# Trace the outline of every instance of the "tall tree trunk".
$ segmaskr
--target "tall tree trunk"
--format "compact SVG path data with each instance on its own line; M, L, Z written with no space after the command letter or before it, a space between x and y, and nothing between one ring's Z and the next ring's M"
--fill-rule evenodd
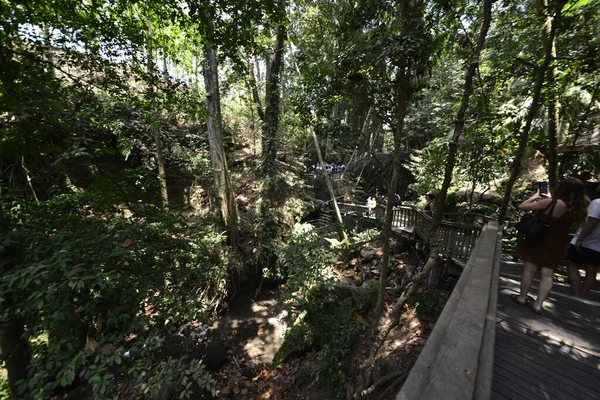
M254 61L252 55L248 52L247 56L248 62L247 60L248 66L248 81L250 88L252 96L253 101L256 107L257 113L260 119L264 124L265 120L265 116L259 94L253 65Z
M457 112L454 127L453 135L449 145L443 180L441 188L437 195L430 232L427 233L430 245L430 253L424 271L430 271L434 268L439 268L438 257L440 250L440 242L436 234L438 228L443 221L444 211L448 190L452 181L452 175L456 161L458 149L458 141L464 129L466 112L468 108L470 96L473 89L473 80L479 65L479 58L487 36L491 21L491 10L494 0L484 0L483 7L483 20L476 45L472 53L470 62L466 73L463 93L460 106ZM437 282L430 282L430 284L436 285ZM433 271L435 276L439 276Z
M558 89L555 81L557 70L555 64L548 67L547 76L547 85L549 89L546 102L548 125L548 149L547 153L548 163L548 172L549 184L552 192L558 187L558 154L557 150L558 142L558 134L560 121L559 118L559 99L557 91ZM550 52L551 62L555 60L556 56L556 47L555 38L550 36L552 24L552 19L549 8L548 0L540 0L540 11L545 19L545 24L542 30L542 39L545 53Z
M285 36L285 29L280 24L277 28L275 48L273 53L269 55L267 63L265 97L265 123L263 127L262 142L262 171L267 182L266 189L267 187L266 196L272 203L275 196L277 171L276 164L276 160L278 144L277 132L279 119L279 109L280 97L279 88L281 71L283 66L283 48Z
M214 173L214 179L215 189L220 215L224 224L228 231L230 243L234 246L237 244L237 230L238 218L234 195L229 173L227 160L223 143L223 133L221 109L218 76L218 68L215 49L210 46L206 46L205 53L204 77L206 93L207 115L207 125L211 163Z
M396 127L394 131L394 145L393 166L392 175L388 187L384 229L384 242L382 260L380 271L380 277L378 297L376 309L377 315L380 316L383 310L386 290L390 255L390 241L392 232L393 212L393 202L399 176L400 165L401 141L404 135L404 122L411 93L408 80L406 75L403 74L397 78L396 87Z
M512 189L520 172L522 159L525 152L532 123L535 116L539 110L543 84L546 76L548 67L552 59L552 55L551 48L547 48L545 52L542 64L537 68L536 81L533 92L533 97L523 130L519 139L519 145L515 155L510 177L508 179L502 204L499 214L499 221L501 224L505 220ZM550 23L550 31L548 37L549 44L554 42L556 31L556 27L561 15L563 8L567 0L558 0L556 4L556 11L553 19ZM545 25L542 29L546 29Z
M153 39L151 23L149 18L146 19L147 31L147 71L150 78L148 91L152 109L153 109L154 119L153 123L151 125L156 148L156 153L158 174L161 190L161 198L163 207L168 208L169 204L166 178L165 173L165 166L162 143L160 136L160 132L156 125L157 125L159 118L158 112L155 100L155 72L153 48Z
M4 361L8 374L8 383L11 394L11 398L18 399L17 382L27 379L27 366L29 365L31 353L29 342L25 337L25 324L23 320L11 312L7 317L6 312L15 305L11 299L10 293L3 293L0 298L0 346L1 360ZM2 199L0 196L0 238L4 239L5 235L10 230L9 222L4 216ZM21 251L10 245L10 244L4 246L0 246L0 259L9 260ZM14 268L14 263L7 263L4 268ZM3 268L0 272L4 273Z

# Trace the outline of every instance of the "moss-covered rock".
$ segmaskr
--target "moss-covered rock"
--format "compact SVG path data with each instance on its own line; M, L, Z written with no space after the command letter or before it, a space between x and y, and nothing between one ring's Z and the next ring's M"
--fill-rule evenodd
M304 309L287 331L282 345L274 357L274 366L293 356L299 356L312 349L320 350L327 345L329 354L336 354L335 359L340 358L350 350L357 331L364 322L362 315L373 308L377 298L378 282L374 280L369 280L359 287L353 285L340 283L330 286L322 285L312 290Z

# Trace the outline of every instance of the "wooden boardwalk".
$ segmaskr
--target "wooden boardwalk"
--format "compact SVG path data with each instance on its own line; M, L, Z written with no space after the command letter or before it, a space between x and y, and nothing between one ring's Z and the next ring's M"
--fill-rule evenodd
M569 285L555 281L553 291L544 304L544 314L537 315L527 307L518 305L509 295L518 293L523 263L507 261L510 257L502 253L502 230L496 221L488 221L481 232L473 226L445 223L450 228L447 235L442 228L436 232L445 244L444 253L469 257L466 265L425 346L400 391L395 396L395 400L484 399L504 400L509 399L546 400L563 399L600 400L600 293L591 291L587 299L577 299L569 295ZM406 232L418 234L420 228L426 233L430 219L414 209L400 207L394 209L393 226ZM344 211L360 214L362 206L344 205ZM375 209L375 218L381 221L382 210ZM531 295L536 295L538 282L536 278Z
M481 231L483 222L478 224L459 222L452 222L443 220L433 234L440 240L441 255L463 262L469 258ZM393 207L392 214L392 231L402 236L414 238L419 237L424 243L428 243L432 238L431 228L433 223L431 217L426 215L414 207L404 206ZM342 215L353 215L376 220L383 224L385 219L386 207L379 203L371 213L367 212L367 207L359 204L338 203Z
M568 295L568 285L555 283L552 293L544 305L543 315L539 316L533 313L529 308L518 305L508 296L513 293L518 293L522 264L503 261L500 270L500 274L491 399L600 399L600 294L592 292L587 300L576 299ZM536 280L532 291L535 296L538 281Z

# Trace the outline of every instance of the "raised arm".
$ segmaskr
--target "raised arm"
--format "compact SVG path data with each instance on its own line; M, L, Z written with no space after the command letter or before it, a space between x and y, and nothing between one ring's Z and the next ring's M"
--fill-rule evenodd
M544 210L551 203L552 199L549 197L544 196L540 196L539 191L537 192L528 199L523 202L519 205L519 210L529 211L533 211Z

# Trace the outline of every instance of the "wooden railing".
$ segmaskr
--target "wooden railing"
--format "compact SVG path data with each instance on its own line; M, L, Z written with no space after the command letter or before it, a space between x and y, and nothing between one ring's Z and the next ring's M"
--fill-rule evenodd
M440 241L441 251L445 256L458 260L465 261L468 259L480 233L481 229L481 225L456 222L443 221L434 233ZM432 218L414 207L400 206L393 208L392 223L392 229L398 232L413 232L421 238L425 243L429 243L432 238L431 232L432 222ZM342 213L368 216L368 208L364 205L341 203L339 206ZM382 223L385 219L385 206L381 205L377 205L373 211L373 217Z
M476 399L489 399L491 394L499 273L502 250L502 239L501 230L497 222L491 220L485 226L462 273L433 330L402 388L395 400Z

